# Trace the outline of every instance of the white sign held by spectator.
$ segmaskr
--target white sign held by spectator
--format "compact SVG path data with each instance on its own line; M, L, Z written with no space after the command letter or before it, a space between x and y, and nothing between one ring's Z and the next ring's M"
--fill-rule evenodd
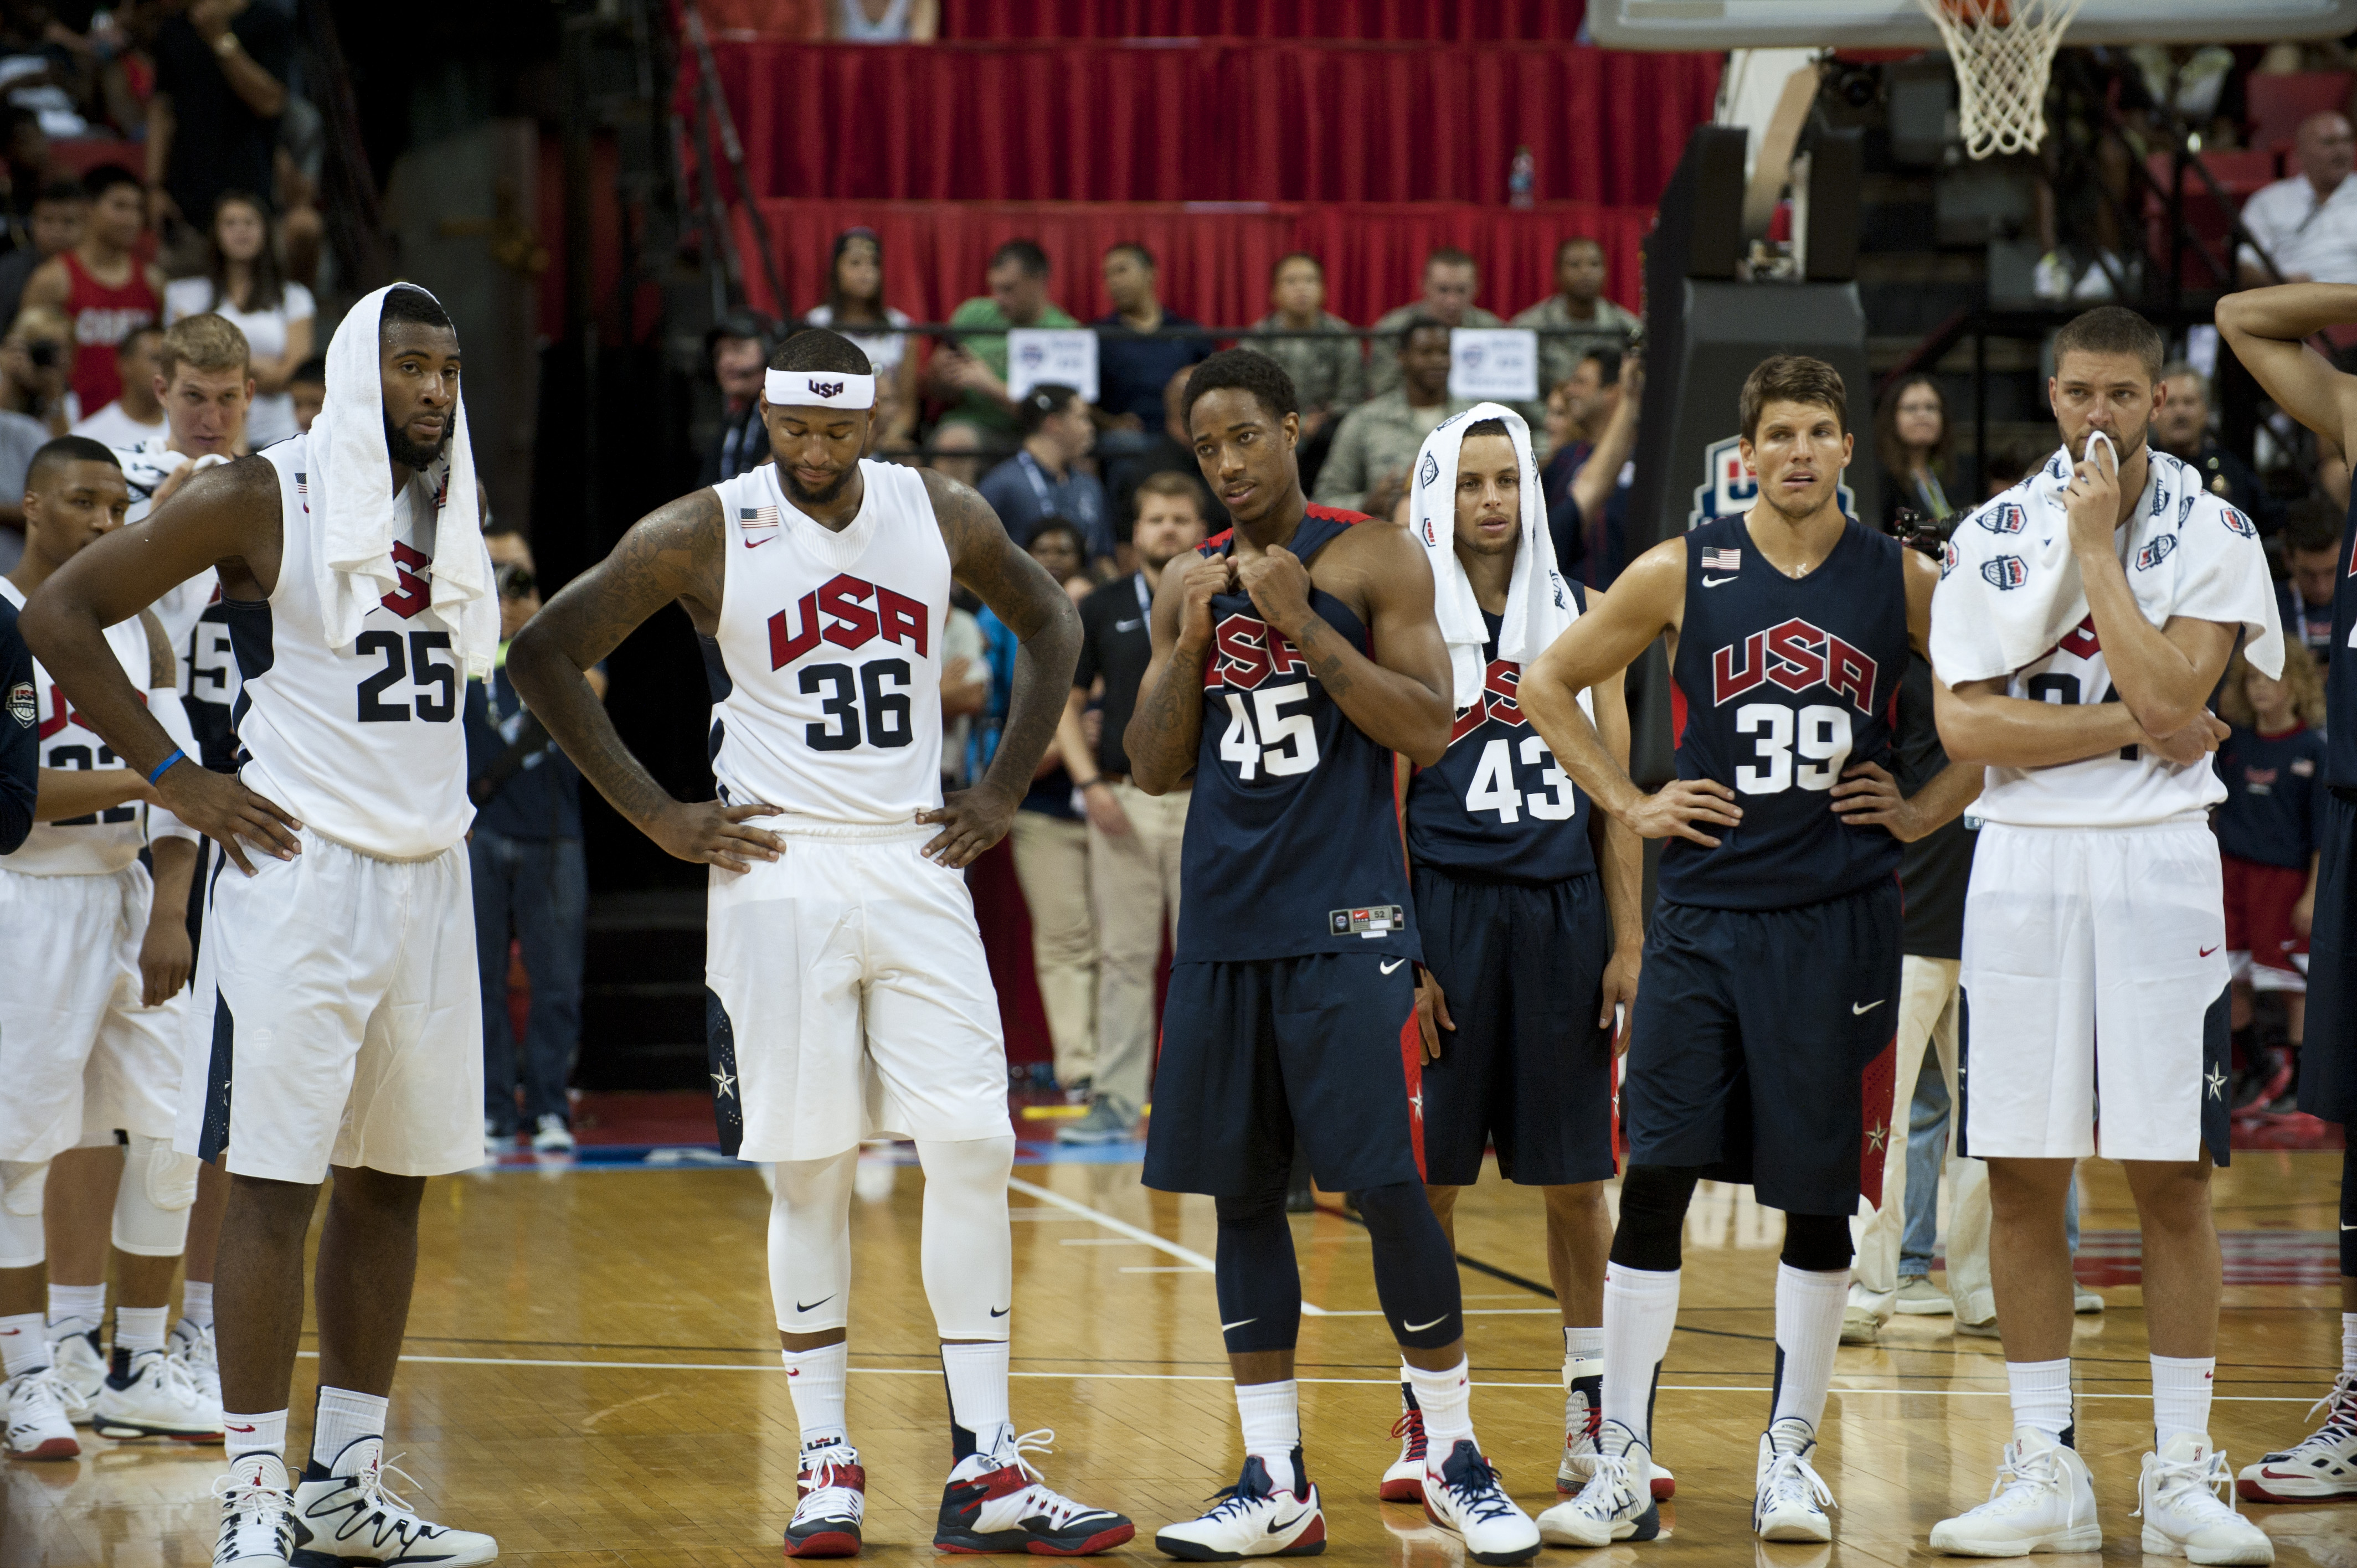
M1527 328L1456 328L1451 331L1451 365L1448 392L1454 399L1531 402L1540 397L1537 334Z
M1020 401L1035 385L1059 384L1075 387L1083 402L1094 403L1099 398L1098 340L1095 332L1085 329L1016 328L1008 330L1008 391L1011 397Z

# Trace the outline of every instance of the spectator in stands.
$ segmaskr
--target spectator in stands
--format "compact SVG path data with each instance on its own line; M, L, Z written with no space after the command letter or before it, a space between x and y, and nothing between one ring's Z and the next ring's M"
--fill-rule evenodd
M2340 574L2342 512L2323 497L2310 496L2292 504L2283 542L2287 575L2277 586L2279 620L2287 639L2306 645L2320 668L2328 666L2334 652L2332 597Z
M1400 382L1402 336L1415 320L1429 320L1446 328L1493 328L1503 324L1499 317L1472 304L1479 286L1478 266L1469 254L1451 247L1441 247L1429 253L1423 274L1423 298L1387 312L1373 324L1377 334L1370 349L1368 391L1372 397L1394 390Z
M1365 349L1348 322L1325 311L1326 282L1321 263L1303 252L1282 256L1272 270L1270 294L1273 311L1253 325L1259 330L1313 333L1318 336L1244 339L1240 345L1276 359L1293 378L1301 406L1298 457L1303 485L1312 493L1340 417L1365 400L1366 389Z
M1451 361L1449 327L1433 319L1418 318L1409 323L1395 352L1396 383L1393 389L1372 397L1343 417L1313 494L1318 503L1388 518L1405 488L1423 440L1445 418L1473 405L1469 400L1452 398L1447 390Z
M1087 405L1074 388L1045 382L1028 392L1019 404L1024 439L1016 454L993 468L977 488L997 514L1010 537L1028 547L1032 533L1050 515L1067 520L1082 532L1088 560L1110 559L1115 551L1103 491L1097 476L1077 466L1092 449L1096 431Z
M705 484L716 483L747 472L770 458L768 437L759 417L765 371L774 346L769 323L750 311L731 312L706 335L706 349L723 403L721 428L703 463L702 478Z
M88 436L113 448L128 449L167 435L167 425L157 392L162 383L160 352L165 328L153 323L135 328L117 348L121 396L71 425L69 434Z
M1019 431L1014 399L1006 385L1008 368L1006 328L1020 327L1071 328L1079 323L1048 298L1050 268L1046 254L1034 241L1016 238L1001 245L991 256L986 274L990 295L966 300L952 314L950 326L987 329L975 335L962 335L934 356L932 366L935 387L955 401L945 420L974 424L987 432L1009 436Z
M494 570L501 613L500 642L490 675L468 686L465 714L470 796L476 807L468 843L483 1023L486 1145L495 1154L517 1133L517 1087L522 1085L522 1118L537 1152L563 1154L574 1146L566 1085L578 1047L587 893L577 769L523 703L503 671L509 643L542 606L530 565L513 561ZM532 993L521 1063L508 1015L511 936L518 945ZM602 701L608 680L601 665L585 672L591 688Z
M2285 525L2285 504L2269 493L2257 475L2235 454L2220 445L2210 431L2211 392L2209 380L2189 363L2177 360L2163 368L2160 378L2167 390L2166 400L2154 410L2149 429L2152 445L2182 459L2200 472L2205 487L2252 518L2264 538L2271 538Z
M293 408L298 431L308 434L314 421L323 406L326 389L326 372L324 357L315 357L300 366L290 379L287 389Z
M22 303L25 288L35 271L43 263L80 242L88 209L87 194L78 180L57 180L42 187L33 204L27 225L28 243L0 256L0 320L13 321Z
M1114 528L1117 566L1125 572L1137 569L1129 530L1138 512L1137 498L1146 478L1155 475L1177 473L1196 483L1199 471L1183 413L1185 386L1192 366L1175 371L1164 390L1162 424L1151 445L1140 452L1106 463L1105 481ZM1212 509L1205 499L1205 515L1225 518L1224 509Z
M1097 1048L1091 1109L1085 1118L1058 1130L1060 1144L1101 1144L1133 1138L1149 1090L1155 1047L1157 974L1165 937L1175 937L1179 895L1178 868L1189 793L1185 785L1157 798L1132 786L1123 739L1150 655L1149 610L1163 568L1207 537L1204 493L1192 476L1161 472L1140 482L1133 533L1138 569L1129 581L1110 583L1081 606L1082 645L1057 745L1085 811L1090 894L1096 915ZM1098 708L1093 740L1087 721L1092 698Z
M54 311L34 310L22 313L0 344L0 525L16 532L15 544L21 547L24 521L21 501L25 477L33 455L60 431L52 427L44 409L62 403L63 322Z
M207 241L208 272L167 284L165 293L165 323L208 311L221 315L242 330L250 346L255 392L246 429L249 446L255 452L298 432L288 386L295 370L311 359L315 342L316 305L308 289L284 277L273 224L264 200L250 192L230 190L217 199Z
M166 15L155 35L156 85L147 108L145 150L148 215L169 245L178 221L201 222L225 191L267 192L273 188L275 150L294 48L293 10L249 0L193 0L184 11Z
M917 341L904 331L859 331L859 328L907 328L913 318L885 303L883 263L879 237L870 229L859 227L845 231L834 239L827 297L804 315L807 325L840 330L866 353L877 380L877 405L872 424L875 446L897 450L911 443L919 409Z
M1555 258L1556 292L1512 317L1512 327L1557 330L1539 340L1540 386L1552 389L1571 376L1590 347L1624 349L1643 331L1641 319L1602 295L1608 272L1603 246L1596 239L1575 235L1559 242Z
M1900 509L1908 510L1932 522L1945 518L1954 511L1945 490L1952 478L1950 457L1953 435L1943 393L1931 375L1914 374L1904 378L1882 397L1877 414L1876 448L1881 470L1880 482L1884 527L1891 525Z
M838 41L867 43L931 42L939 36L940 0L832 0L827 14L827 36Z
M2247 199L2240 214L2254 241L2268 253L2286 282L2357 283L2357 183L2350 179L2357 148L2348 119L2330 110L2311 116L2300 125L2294 152L2299 173L2261 188ZM2246 244L2240 253L2240 273L2244 285L2256 287L2273 282L2255 252Z
M937 428L931 440L928 466L963 484L979 487L985 468L984 438L975 425L963 423L945 423Z
M73 349L69 380L81 410L96 410L113 401L121 392L115 349L133 328L161 319L164 274L136 253L146 226L137 177L117 164L93 167L84 178L90 210L79 242L35 269L25 288L24 307L45 306L62 312L70 324L67 340Z
M1099 329L1099 409L1111 426L1102 446L1108 454L1141 450L1151 444L1164 419L1164 392L1170 380L1208 356L1211 346L1206 338L1157 338L1145 335L1164 329L1200 328L1200 323L1166 309L1158 298L1157 264L1144 245L1126 241L1111 248L1103 258L1103 274L1114 310L1090 325Z
M1618 349L1601 347L1592 349L1582 369L1596 369L1599 357L1613 361L1612 396L1596 441L1576 440L1556 452L1540 475L1559 568L1594 591L1608 589L1630 557L1627 532L1628 481L1641 407L1642 360L1633 353L1624 361Z

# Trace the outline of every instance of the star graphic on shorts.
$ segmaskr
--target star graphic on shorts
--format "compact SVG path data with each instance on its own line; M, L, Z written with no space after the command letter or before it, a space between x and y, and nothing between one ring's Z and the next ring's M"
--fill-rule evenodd
M715 1084L715 1093L716 1098L729 1098L734 1097L736 1079L735 1076L724 1070L709 1074Z
M1422 1098L1420 1090L1410 1097L1410 1103L1414 1118L1420 1122L1423 1114Z
M2226 1079L2222 1070L2213 1065L2205 1078L2211 1098L2222 1100L2222 1091Z
M1878 1124L1868 1132L1867 1136L1869 1148L1873 1151L1878 1153L1883 1151L1888 1133L1887 1125Z

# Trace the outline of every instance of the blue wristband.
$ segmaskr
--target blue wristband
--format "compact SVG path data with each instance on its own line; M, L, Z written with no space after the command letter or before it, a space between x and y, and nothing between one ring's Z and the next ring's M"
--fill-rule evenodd
M146 777L149 784L153 787L164 773L177 762L187 759L185 750L176 746L168 756L160 762Z

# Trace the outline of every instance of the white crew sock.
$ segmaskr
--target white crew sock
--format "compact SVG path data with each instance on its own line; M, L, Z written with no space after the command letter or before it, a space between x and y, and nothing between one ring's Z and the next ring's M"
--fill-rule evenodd
M1821 1425L1848 1293L1849 1271L1803 1271L1779 1262L1775 1300L1775 1334L1781 1369L1770 1423L1793 1416L1806 1422L1813 1434Z
M1301 1495L1302 1486L1291 1455L1301 1444L1297 1381L1290 1379L1281 1381L1235 1387L1235 1397L1246 1455L1261 1459L1274 1490Z
M79 1323L78 1332L99 1327L104 1322L106 1285L102 1283L86 1286L67 1286L51 1283L47 1287L48 1327L61 1327L70 1319Z
M1674 1330L1682 1271L1643 1271L1612 1262L1606 1273L1603 1336L1605 1420L1619 1423L1650 1447L1649 1410L1655 1369L1664 1357Z
M113 1343L114 1349L136 1354L147 1350L162 1351L164 1345L168 1307L135 1307L117 1305Z
M213 1327L213 1285L211 1282L185 1281L182 1289L181 1317L197 1328Z
M1012 1436L1008 1389L1010 1352L1008 1341L942 1343L941 1352L953 1424L972 1434L977 1454L993 1455Z
M2214 1358L2174 1358L2154 1355L2150 1357L2157 1447L2167 1444L2174 1436L2190 1433L2206 1444L2214 1377Z
M2342 1312L2341 1316L2341 1368L2344 1372L2357 1376L2357 1312Z
M2060 1440L2072 1426L2070 1359L2066 1358L2040 1362L2007 1362L2007 1369L2014 1424L2034 1428Z
M338 1458L351 1443L364 1438L383 1436L389 1398L323 1385L318 1391L312 1443L312 1459L321 1466L332 1469Z
M845 1389L847 1379L847 1340L804 1351L782 1350L781 1360L789 1374L789 1391L799 1421L801 1447L805 1451L831 1444L848 1444L845 1418Z
M0 1373L11 1378L27 1371L47 1368L52 1363L43 1315L35 1313L0 1317Z
M1599 1358L1603 1355L1604 1335L1601 1325L1593 1326L1566 1326L1563 1330L1566 1361Z
M1421 1412L1427 1442L1426 1469L1436 1472L1446 1463L1456 1443L1475 1438L1469 1413L1469 1365L1462 1359L1454 1368L1437 1372L1408 1367L1407 1377Z
M266 1453L275 1458L284 1458L289 1412L282 1408L278 1412L254 1414L224 1412L223 1421L227 1455L232 1465L242 1455L253 1453Z

